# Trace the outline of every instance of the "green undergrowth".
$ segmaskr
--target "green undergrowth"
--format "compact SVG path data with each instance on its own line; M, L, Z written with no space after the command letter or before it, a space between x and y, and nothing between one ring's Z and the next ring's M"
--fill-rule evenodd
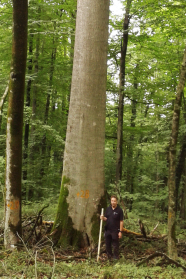
M37 202L31 202L33 201L28 202L24 201L22 203L22 215L23 217L37 215L42 208L46 207L42 212L43 219L49 221L54 221L55 215L57 211L58 197L58 196L55 197L46 199L46 198L41 200Z
M58 196L56 196L52 198L46 198L36 202L30 201L22 201L22 216L23 218L35 216L38 214L40 210L46 206L47 206L42 212L43 220L52 221L54 220L57 210L58 198ZM4 219L4 205L3 201L0 201L0 221Z
M26 278L28 279L33 278L51 278L55 279L72 278L95 278L106 279L137 278L141 279L145 278L160 279L160 278L171 279L173 278L180 279L186 278L186 275L181 268L176 268L172 266L162 267L151 264L138 267L133 263L129 263L123 256L119 261L111 263L107 262L102 263L102 262L97 263L95 259L90 260L86 260L78 262L74 261L65 262L59 259L57 260L46 260L46 257L40 257L36 252L32 253L24 252L19 252L15 251L11 253L7 251L0 251L0 260L1 264L0 271L0 278L13 278L11 279Z
M96 254L94 254L92 259L83 259L86 254L80 258L76 258L76 253L81 251L74 250L64 251L60 248L52 248L51 243L45 243L41 245L34 244L31 248L27 247L23 247L24 251L10 251L4 250L3 243L3 230L1 221L0 248L0 278L13 279L25 278L29 279L33 278L42 279L87 278L110 279L123 279L128 278L133 279L141 279L145 278L156 279L181 279L186 278L186 273L182 269L163 262L162 258L158 257L138 267L136 266L140 261L156 251L167 253L167 244L165 239L148 242L137 240L136 238L124 236L121 242L120 253L121 259L116 262L108 262L103 256L98 264L96 260ZM43 220L54 220L57 208L57 196L56 199L30 203L23 202L23 218L37 216L42 208L48 204L49 206L42 211L42 216ZM125 220L125 227L130 230L140 233L138 221L139 216L133 213L128 214L129 219ZM182 244L186 236L185 223L180 221L177 227L178 251L183 250ZM147 234L153 230L158 221L157 219L149 219L141 219L145 227ZM160 222L154 234L161 235L167 233L167 223ZM184 266L186 266L184 254L177 260ZM1 206L0 213L3 217L4 211L3 206ZM72 257L73 259L65 260L63 255Z

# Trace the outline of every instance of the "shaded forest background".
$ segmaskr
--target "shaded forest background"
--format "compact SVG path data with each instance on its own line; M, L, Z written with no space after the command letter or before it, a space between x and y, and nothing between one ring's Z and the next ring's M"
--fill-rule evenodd
M110 13L107 88L106 127L105 156L105 186L108 194L115 192L124 201L127 211L137 216L151 217L155 215L161 221L167 221L168 194L167 182L168 174L168 156L170 141L171 125L175 96L185 44L185 1L158 1L147 0L143 1L131 1L130 12L130 22L128 32L128 46L126 59L124 93L123 132L122 148L123 152L122 167L122 178L116 186L116 159L120 60L120 52L123 33L123 21L126 4L124 0L123 5L123 16L119 17ZM23 158L22 185L22 195L23 203L46 201L56 203L59 193L63 163L63 156L70 96L76 13L76 0L58 1L30 0L29 5L27 69L24 115ZM11 1L2 0L0 7L0 92L1 96L0 119L0 173L1 193L0 197L3 207L6 137L7 107L6 89L8 85L11 57L12 23L12 6ZM186 122L186 106L185 99L183 94L177 151L176 193L177 209L177 216L185 222L186 216L186 170L185 166Z

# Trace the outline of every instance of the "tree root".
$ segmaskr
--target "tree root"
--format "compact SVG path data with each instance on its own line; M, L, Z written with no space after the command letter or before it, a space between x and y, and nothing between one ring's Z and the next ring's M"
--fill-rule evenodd
M167 260L169 264L173 264L177 266L177 267L181 267L186 273L186 267L185 267L176 261L175 261L169 257L164 253L158 252L156 252L152 254L145 259L138 263L136 266L139 266L146 262L148 262L150 260L154 259L155 257L159 257L159 256L163 257Z

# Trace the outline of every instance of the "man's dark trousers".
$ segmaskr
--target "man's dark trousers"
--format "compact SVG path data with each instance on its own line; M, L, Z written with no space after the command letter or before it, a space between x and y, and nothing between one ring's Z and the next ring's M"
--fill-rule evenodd
M119 259L119 243L118 232L115 232L105 231L105 235L106 249L107 255L109 259L113 258L115 259ZM113 247L113 254L112 251L112 245Z

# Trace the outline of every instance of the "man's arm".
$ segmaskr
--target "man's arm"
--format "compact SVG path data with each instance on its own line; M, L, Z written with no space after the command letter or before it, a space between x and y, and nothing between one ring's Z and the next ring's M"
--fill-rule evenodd
M108 219L102 215L100 215L100 219L104 221L106 221Z
M118 233L118 237L121 238L122 238L123 224L124 222L122 221L124 220L120 221L120 232Z
M120 222L120 230L122 233L123 229L123 224L124 224L123 220L121 221Z
M107 208L105 214L104 215L100 215L100 219L104 221L107 221L107 217L104 217L107 216ZM104 215L105 215L105 216Z

